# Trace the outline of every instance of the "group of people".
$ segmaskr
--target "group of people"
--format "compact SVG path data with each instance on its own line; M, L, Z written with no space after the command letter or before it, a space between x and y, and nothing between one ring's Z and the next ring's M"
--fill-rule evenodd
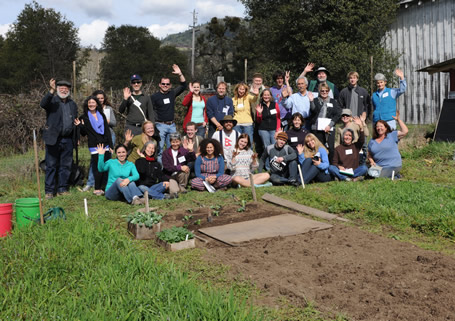
M180 193L186 193L188 184L195 190L214 192L232 185L237 187L281 185L286 184L297 186L314 182L327 182L332 180L353 181L362 179L367 174L373 177L398 177L401 167L401 158L398 148L398 141L407 134L408 129L399 116L396 105L396 98L406 91L406 81L401 70L394 71L400 79L400 88L387 88L384 74L375 75L377 90L371 98L367 91L358 85L359 76L356 71L348 74L349 86L340 91L328 78L330 74L323 66L313 72L314 64L309 63L296 80L297 92L293 93L290 83L290 72L277 71L273 76L274 85L266 88L261 74L254 74L251 85L240 83L233 88L233 99L227 95L228 85L224 82L217 83L215 95L208 98L201 93L201 84L195 81L189 84L189 92L183 99L182 105L187 111L182 125L183 133L178 133L175 121L176 98L187 89L186 79L177 65L172 65L172 73L179 77L179 85L174 89L168 77L160 78L159 91L149 97L142 92L142 78L137 74L130 76L131 87L124 88L119 112L126 115L124 142L115 146L115 135L112 129L116 124L115 114L104 91L96 91L84 101L83 114L78 117L76 105L69 96L71 82L50 80L50 90L41 101L41 107L46 110L47 120L43 135L46 146L46 170L45 189L47 199L67 192L72 163L72 149L80 135L87 136L91 156L89 177L84 191L94 188L94 194L103 195L110 200L124 200L133 204L143 203L146 190L151 199L177 198ZM373 136L367 145L369 133L365 120L373 109ZM308 83L307 73L313 73L315 79Z

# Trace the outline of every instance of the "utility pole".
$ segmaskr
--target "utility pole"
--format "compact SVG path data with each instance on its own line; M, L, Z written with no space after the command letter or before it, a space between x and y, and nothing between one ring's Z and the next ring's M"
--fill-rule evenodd
M191 68L191 74L193 81L194 79L195 59L195 37L197 18L197 13L195 9L193 11L193 25L189 27L192 27L192 49Z

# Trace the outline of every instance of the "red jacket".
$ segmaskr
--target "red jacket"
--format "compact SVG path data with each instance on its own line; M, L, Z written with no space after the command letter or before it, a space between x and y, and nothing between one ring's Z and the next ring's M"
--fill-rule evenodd
M183 122L183 127L185 134L186 132L186 124L191 121L192 115L193 106L192 105L193 97L193 93L190 91L184 98L183 103L182 101L183 106L189 107L188 108L188 110ZM200 95L205 105L204 110L204 119L206 123L208 123L208 119L206 111L206 98L202 95Z

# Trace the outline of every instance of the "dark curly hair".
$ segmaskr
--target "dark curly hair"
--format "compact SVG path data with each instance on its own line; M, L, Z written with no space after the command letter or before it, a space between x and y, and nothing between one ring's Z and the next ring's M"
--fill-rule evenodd
M206 152L207 146L208 144L212 144L214 147L214 156L217 157L220 155L223 155L223 150L220 144L217 140L210 138L202 140L199 146L200 147L201 157L203 157L207 156L207 150Z
M88 107L88 103L90 100L94 100L95 101L97 105L96 110L101 113L103 113L103 110L101 105L99 101L96 97L97 96L90 96L84 101L83 106L83 112L88 115L89 111Z

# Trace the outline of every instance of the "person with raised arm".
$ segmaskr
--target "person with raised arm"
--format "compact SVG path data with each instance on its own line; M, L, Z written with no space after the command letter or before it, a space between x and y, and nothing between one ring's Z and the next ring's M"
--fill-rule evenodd
M200 82L195 81L189 84L189 93L185 96L183 100L182 105L187 107L188 109L183 122L183 127L185 134L187 131L187 124L190 122L194 123L197 129L196 135L203 137L205 137L206 129L208 122L207 114L206 109L206 98L201 94L200 87Z

